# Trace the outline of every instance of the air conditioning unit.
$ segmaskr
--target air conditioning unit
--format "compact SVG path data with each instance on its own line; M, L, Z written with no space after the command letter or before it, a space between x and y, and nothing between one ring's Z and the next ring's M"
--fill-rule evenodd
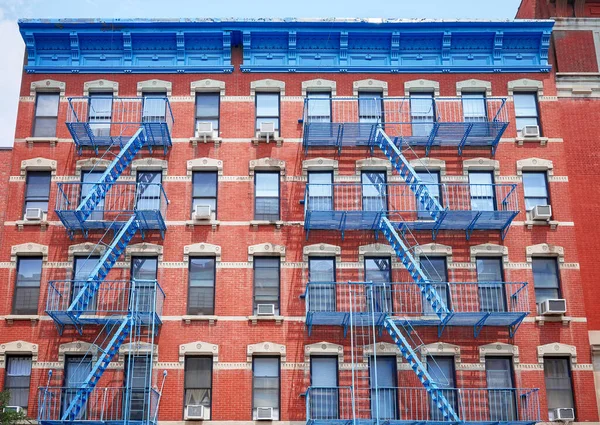
M22 413L24 409L22 407L18 406L5 406L3 409L3 413L9 412Z
M256 410L256 420L274 420L273 409L272 407L258 407Z
M208 139L213 138L214 134L213 133L213 126L212 122L198 122L196 126L196 138L203 138L205 143Z
M262 316L274 316L275 314L275 308L274 304L258 304L257 307L257 315Z
M539 314L544 315L560 315L565 314L567 310L566 305L566 299L549 299L544 301L539 304Z
M550 415L550 420L557 421L561 421L570 422L575 420L575 413L573 408L556 408L551 410Z
M536 205L531 211L531 216L532 220L539 221L549 221L552 216L552 210L550 205Z
M204 420L205 418L205 414L208 410L202 405L186 405L184 419L187 420Z
M273 122L262 122L261 124L260 122L259 133L259 138L263 138L262 137L266 138L267 142L269 142L270 138L274 138L275 136L275 123Z
M30 221L41 221L43 218L43 213L42 209L38 208L27 208L25 212L25 220Z
M540 131L539 126L535 125L527 125L523 127L522 132L523 137L528 138L536 138L540 137Z
M193 218L196 220L210 220L211 218L211 207L208 205L196 205Z

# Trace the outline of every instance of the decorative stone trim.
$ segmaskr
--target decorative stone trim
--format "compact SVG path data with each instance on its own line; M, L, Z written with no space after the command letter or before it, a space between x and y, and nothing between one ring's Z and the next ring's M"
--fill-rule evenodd
M271 79L264 79L260 80L252 81L250 85L250 95L255 96L256 92L279 92L281 96L285 96L285 82Z
M103 79L89 81L84 83L84 88L83 95L88 97L90 92L109 92L116 96L118 96L119 83L117 82L107 80Z
M83 341L75 341L59 345L58 354L58 361L64 364L66 355L79 355L92 354L92 360L95 361L97 360L98 351L98 347L91 343Z
M255 344L251 344L247 346L247 362L252 362L252 356L269 356L280 355L282 363L286 361L286 347L287 346L271 342L262 342Z
M577 364L577 350L575 346L559 343L551 343L539 346L538 346L537 350L538 356L538 362L543 365L544 357L552 357L559 356L570 357L573 365Z
M305 362L308 363L311 356L338 356L338 363L343 363L344 359L344 353L343 346L323 341L318 343L310 344L305 345L304 356Z
M369 357L373 356L376 352L377 356L383 355L386 356L390 356L392 355L400 357L401 353L399 348L396 344L384 342L377 342L375 346L372 344L365 345L363 349L363 359L366 363ZM397 360L400 361L400 359Z
M528 263L532 263L532 257L557 257L559 263L564 263L564 248L560 246L543 243L539 244L533 245L526 247L526 260Z
M255 256L277 256L281 257L281 261L285 261L286 246L282 245L278 245L267 242L265 243L257 244L248 247L248 261L253 262Z
M145 242L126 246L125 255L125 261L130 262L132 256L154 257L158 257L158 262L162 262L163 252L163 247L164 246Z
M221 246L202 242L203 243L198 243L184 246L184 254L183 256L184 262L189 263L189 257L200 256L214 256L217 263L221 261Z
M152 352L153 356L153 363L158 362L158 355L159 353L157 344L152 344L138 341L133 343L127 343L122 345L119 350L119 361L124 361L126 356L131 354L144 353L148 353Z
M384 81L372 79L364 79L366 80L353 81L353 95L358 96L360 91L379 91L382 93L382 97L388 97L388 83Z
M48 246L30 242L22 244L11 246L11 261L16 263L17 257L34 256L42 256L43 262L47 262L48 252Z
M75 256L86 257L92 255L96 255L101 256L104 254L106 247L98 245L88 242L84 242L86 243L82 243L69 246L68 253L68 262L73 263Z
M517 175L522 175L524 171L543 171L547 172L548 177L553 176L553 163L551 160L547 160L538 158L530 158L517 161Z
M440 177L446 175L446 163L444 160L427 157L422 157L424 158L414 159L409 161L410 165L417 171L435 171L440 173Z
M223 161L211 158L204 157L202 158L198 158L191 160L187 160L187 176L191 177L193 172L198 171L216 171L219 176L223 175Z
M16 354L20 355L25 354L30 354L32 357L32 363L37 362L38 354L38 345L26 341L20 340L9 342L0 344L0 368L5 368L6 358L7 355Z
M500 176L500 165L498 160L494 160L486 158L472 158L474 159L464 160L463 163L463 175L468 176L469 171L489 171L493 170L495 176Z
M392 175L392 166L390 161L385 159L371 157L366 159L356 160L356 167L355 171L356 175L360 175L364 171L380 171L385 170L388 177Z
M505 264L509 263L508 254L508 247L506 246L489 243L477 245L470 247L470 262L475 263L478 257L502 257L504 265Z
M137 95L138 97L142 96L146 93L165 92L168 97L170 97L172 93L172 82L156 79L141 81L137 83Z
M378 243L373 244L365 245L358 247L359 257L359 262L362 263L364 262L364 257L379 256L393 256L394 254L393 248L390 245Z
M179 347L179 362L183 364L185 363L185 356L213 356L213 363L219 362L218 361L219 345L201 341L196 341L185 344L181 344Z
M39 157L21 161L20 172L21 176L26 176L27 171L50 171L52 176L56 175L57 167L57 162L58 161L40 157Z
M303 261L308 261L309 257L335 257L337 262L341 262L341 247L324 243L320 243L318 244L308 245L303 248Z
M452 262L452 247L450 246L437 243L430 243L417 246L415 250L415 256L418 261L421 256L427 257L432 256L447 256L447 262Z
M485 363L485 356L513 356L513 363L518 364L519 362L519 350L518 346L513 345L499 342L493 343L479 346L480 363Z
M543 88L543 82L541 81L529 79L521 79L517 80L513 80L508 82L508 92L509 96L513 96L515 92L521 92L526 91L528 92L537 91L538 96L543 96L544 93Z
M461 96L464 93L484 93L488 97L492 96L492 82L475 79L467 79L469 80L458 81L456 84L456 90L457 96Z
M138 169L142 171L161 171L164 178L167 174L168 166L168 161L154 158L145 158L132 161L131 166L131 175L135 177L137 174Z
M411 93L433 93L435 97L440 95L440 86L439 82L423 79L414 80L405 82L404 87L405 92L405 96L410 96Z
M308 92L330 92L332 96L336 96L336 81L328 80L319 78L302 82L302 96L306 96Z
M65 97L66 84L65 82L48 79L32 82L31 81L30 88L30 96L34 96L40 92L59 92L61 97Z
M307 177L308 172L315 171L332 171L334 176L338 175L339 168L339 164L337 160L330 159L326 158L313 158L315 159L305 160L302 163L302 175Z
M225 82L217 80L209 79L200 80L191 82L190 86L190 90L191 96L195 96L199 92L219 92L221 96L225 96Z
M268 158L257 159L249 161L249 175L254 176L255 171L280 171L281 176L285 176L286 170L286 162L282 160L275 159L266 157Z
M436 342L438 343L433 343L422 346L421 351L421 355L424 362L426 357L427 356L454 356L455 360L455 364L461 364L461 351L459 346L443 342Z
M76 161L76 167L75 176L81 176L82 172L88 171L93 169L94 170L100 170L104 171L111 165L111 161L105 159L97 158L87 158L89 159L84 159Z

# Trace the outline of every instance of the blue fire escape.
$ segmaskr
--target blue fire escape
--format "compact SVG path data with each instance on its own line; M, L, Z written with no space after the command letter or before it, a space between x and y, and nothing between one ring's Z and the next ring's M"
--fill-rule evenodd
M165 294L156 280L109 280L109 274L134 237L139 234L143 238L147 232L159 232L162 237L166 230L165 217L168 201L162 185L141 180L135 183L118 180L143 148L153 149L160 148L166 153L171 145L172 112L167 97L114 98L110 96L70 98L67 125L79 153L91 149L97 154L102 150L102 159L111 159L110 165L93 182L59 183L55 211L72 238L80 230L85 237L98 236L99 240L92 252L101 254L99 259L90 255L84 262L85 274L77 274L70 280L50 281L46 312L54 321L60 334L71 328L83 336L96 331L97 336L79 363L69 366L62 377L49 375L47 387L39 388L38 420L41 425L86 424L132 424L147 425L156 423L162 388L158 388L159 377L153 378L154 339L159 330ZM103 374L120 353L125 353L125 377L122 385L115 385L114 379L103 379Z

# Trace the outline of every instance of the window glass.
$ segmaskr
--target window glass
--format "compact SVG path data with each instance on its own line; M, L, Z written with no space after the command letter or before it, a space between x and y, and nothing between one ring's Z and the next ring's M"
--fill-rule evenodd
M438 385L442 391L442 394L448 401L453 408L455 412L458 412L457 406L458 396L456 389L455 391L456 385L454 361L454 356L431 356L427 358L427 369L431 377ZM433 420L436 421L444 421L442 413L438 407L436 402L429 397L430 412Z
M196 123L203 122L208 122L212 123L213 131L219 131L219 120L220 98L220 93L214 92L216 93L196 93Z
M362 203L363 211L387 211L387 189L386 172L369 171L361 173L362 191Z
M433 172L420 171L415 172L421 181L427 188L431 196L435 198L441 205L441 197L440 176L439 172ZM422 220L427 220L432 219L429 213L426 208L425 203L419 202L418 218Z
M309 122L331 122L331 92L307 92L308 104L308 116Z
M13 310L13 314L37 314L38 310L38 306L40 287L43 260L42 257L19 257L17 264L17 278L14 297Z
M279 181L280 177L278 172L257 172L255 175L255 220L265 220L274 221L279 220L280 216L279 211Z
M320 171L316 172L308 172L308 194L309 196L307 208L311 211L329 211L333 210L333 173L325 171L323 172Z
M336 289L335 262L335 258L327 257L318 257L314 258L309 258L309 278L308 305L309 311L322 312L331 312L335 311Z
M537 102L537 93L514 93L513 97L516 119L516 127L519 134L522 130L525 125L539 125Z
M217 204L217 196L218 176L218 172L194 172L192 179L192 213L194 212L197 205L208 205L211 209L211 213L214 213L216 220Z
M555 299L560 298L560 282L558 272L558 265L555 258L532 258L532 264L536 301L536 302L540 303L548 299Z
M143 107L142 122L165 122L167 111L167 92L156 92L154 93L143 93Z
M514 421L516 418L516 394L514 388L511 358L499 357L486 357L485 361L485 365L487 385L489 389L489 401L490 417L492 421Z
M51 173L44 171L29 171L26 178L25 209L30 208L40 208L43 212L47 213L49 200L51 179Z
M211 405L212 387L212 357L186 357L185 366L185 406L194 405L200 405L210 409ZM210 419L209 415L206 419Z
M77 296L80 291L82 291L88 279L91 275L98 264L100 257L96 256L82 257L84 256L74 256L73 281L73 285L71 297L71 302ZM92 298L88 304L87 310L94 311L96 308L97 292Z
M260 124L263 122L275 123L275 129L279 130L279 93L256 93L256 130L260 129Z
M319 420L334 420L338 418L338 374L337 357L311 356L311 391L310 395L311 405L311 418Z
M256 418L256 409L260 407L267 408L273 408L275 418L279 419L279 400L280 396L279 391L279 358L261 357L253 357L253 402L254 418Z
M75 398L80 387L84 384L85 380L92 370L92 364L90 356L69 356L71 355L65 357L64 386L62 397L62 403L61 408L63 413L66 411L71 403ZM78 415L78 419L83 420L87 420L87 410L85 406Z
M377 418L381 420L393 420L398 417L397 392L397 381L396 356L379 356L375 359L371 357L369 363L369 372L371 392L371 415L373 419Z
M125 363L125 374L124 387L128 388L130 392L129 419L132 420L140 421L147 417L150 406L150 394L149 389L151 381L152 367L149 355L127 355Z
M495 211L495 195L493 183L493 172L477 172L468 172L471 201L471 209L474 211Z
M387 283L391 282L391 261L389 257L374 257L372 258L365 258L365 279L367 282L382 283Z
M88 118L92 132L95 137L106 137L110 136L110 132L112 115L112 106L113 100L112 93L90 93L89 100L89 107Z
M189 283L188 306L188 314L199 314L210 315L214 314L215 269L215 257L197 257L189 259Z
M138 170L136 180L138 184L137 191L136 207L141 210L160 210L161 202L162 198L161 193L162 173L161 171Z
M486 102L485 95L482 93L472 93L468 94L462 94L462 101L464 121L467 122L483 122L487 121Z
M19 406L24 408L28 407L29 392L30 386L31 368L32 362L30 356L7 356L6 371L6 375L4 389L8 391L10 395L9 394L8 406Z
M503 285L498 283L503 281L502 258L488 257L483 257L476 260L477 275L480 304L481 311L488 312L502 312L506 311L506 294Z
M553 409L560 408L574 408L573 391L569 358L552 358L544 357L544 372L549 413L551 414ZM555 419L551 417L550 420Z
M280 257L256 257L254 260L254 309L256 315L258 304L273 304L275 309L275 314L279 314L280 269Z
M383 110L384 106L382 93L374 91L358 91L359 113L359 122L364 123L383 123Z
M33 130L33 137L56 137L56 131L58 112L60 97L60 93L38 93L36 97L36 106Z
M435 283L432 285L448 309L451 309L451 304L449 289L447 284L448 280L447 266L446 257L438 257L432 256L430 257L421 257L420 264L422 270L426 277L432 282L444 282L442 283ZM424 314L429 315L436 314L430 302L423 296L422 301Z
M542 205L549 205L546 174L545 172L523 172L523 182L526 210L528 211L532 210L535 206Z
M433 129L433 124L435 120L435 104L432 93L412 93L410 97L411 119L412 123L412 136L417 137L428 137Z

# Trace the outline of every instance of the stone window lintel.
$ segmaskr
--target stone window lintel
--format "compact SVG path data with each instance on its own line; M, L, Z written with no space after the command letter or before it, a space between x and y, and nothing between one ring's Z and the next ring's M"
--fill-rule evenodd
M485 356L512 356L515 364L519 364L519 350L518 346L513 345L499 342L479 346L480 363L485 363Z
M509 96L513 96L515 92L531 92L536 91L539 96L543 96L544 92L543 85L543 81L529 79L523 78L525 79L513 80L508 82L508 92Z
M342 363L344 359L344 353L343 346L341 345L330 343L324 341L322 342L305 345L305 362L309 362L311 356L338 356L338 362Z
M202 92L219 92L221 96L225 96L225 83L226 82L212 79L204 79L200 80L194 81L190 83L190 90L191 96L195 96L196 94Z
M560 343L556 342L543 345L537 347L538 359L539 363L543 364L544 357L554 357L559 356L570 357L572 364L577 364L577 350L575 346Z
M32 363L37 362L38 352L38 345L36 344L21 340L16 341L8 342L0 344L0 368L5 368L6 357L7 355L16 354L30 354L32 357Z
M549 177L553 176L553 161L537 158L528 158L528 159L517 160L517 175L522 175L524 171L534 171L547 172L547 176Z
M440 86L439 82L430 80L422 79L408 81L404 83L405 96L409 97L411 93L433 93L435 97L440 95Z
M79 160L76 163L76 167L75 176L81 176L82 172L86 172L92 170L100 170L105 171L110 165L112 162L106 159L96 158L89 158L85 159Z
M83 92L84 96L89 96L89 92L111 92L114 96L118 96L119 84L118 82L102 79L98 80L88 81L84 83L84 90Z
M282 363L286 361L286 347L287 346L271 342L262 342L255 344L251 344L247 346L247 361L252 363L252 356L269 356L280 355Z
M359 262L364 262L364 258L374 256L372 257L381 256L392 256L394 259L394 252L391 246L386 244L376 243L367 245L359 246L358 250L359 254Z
M140 81L137 84L137 96L142 96L146 93L161 92L166 92L167 97L170 97L172 93L172 82L163 80L155 79Z
M30 242L22 244L11 246L11 261L16 262L18 257L37 256L42 256L43 262L47 261L48 253L48 246Z
M280 93L281 96L285 96L285 82L277 80L271 79L264 79L260 80L252 81L250 85L250 95L254 97L257 92L273 92Z
M339 246L323 243L308 245L303 248L303 261L308 261L310 257L335 257L337 262L341 261L341 247Z
M458 81L456 84L456 88L457 96L460 96L464 93L484 93L488 97L492 97L492 84L490 81L486 81L475 79L467 79L469 80Z
M129 245L126 247L125 254L125 261L130 262L132 257L138 256L147 257L158 257L158 262L162 262L163 250L163 246L146 242L141 242L141 243Z
M69 246L68 253L68 262L73 263L75 256L86 257L93 254L96 255L103 255L105 251L105 247L88 242L84 242L86 243L82 243Z
M221 246L202 242L203 243L198 243L184 246L184 262L189 262L189 257L200 256L207 256L211 257L214 256L216 261L217 262L221 261Z
M308 92L330 92L332 96L336 96L336 81L318 78L313 80L303 81L301 85L302 89L302 96L306 96Z
M476 245L470 247L470 252L471 262L476 262L477 257L502 257L504 263L509 263L508 254L508 246L500 245L489 243L484 244Z
M486 158L472 158L474 159L463 160L463 175L468 176L469 171L493 171L495 176L500 176L500 165L498 160L494 160Z
M425 170L434 171L439 171L440 177L446 175L446 163L444 160L428 157L422 157L424 158L414 159L409 161L410 165L417 171L427 171Z
M356 175L360 176L363 171L378 171L385 170L388 177L392 176L392 166L389 160L380 158L370 157L371 158L362 159L356 161Z
M315 171L332 171L334 176L338 175L339 168L339 164L337 160L326 158L313 158L315 159L306 160L302 161L302 175L307 177L308 172Z
M191 177L193 172L198 171L216 171L219 176L223 175L223 161L211 158L204 157L202 158L198 158L191 160L187 160L187 175Z
M181 344L179 347L179 362L183 364L185 363L185 356L212 356L214 363L218 362L219 345L201 341L196 341L185 344Z
M30 87L30 96L34 96L40 92L59 92L61 97L65 97L66 84L65 82L49 79L31 82Z
M429 243L427 244L420 245L415 249L415 254L417 259L422 256L428 257L431 256L444 256L447 258L447 262L452 262L452 247L450 246L437 243Z
M383 97L388 97L388 82L374 79L366 79L364 80L353 81L353 95L358 96L360 91L380 91Z
M58 161L40 157L39 157L21 161L20 172L21 176L26 176L27 171L50 171L52 176L56 175L57 167L57 162Z
M248 247L248 261L253 262L255 256L279 256L281 259L281 261L285 261L286 249L284 245L278 245L267 242L254 245Z
M249 164L249 175L254 177L255 171L279 171L281 176L285 176L286 170L286 161L270 158L259 158L261 159L251 160Z
M421 348L421 355L424 361L427 355L434 356L440 355L445 356L454 356L456 365L461 363L461 351L459 346L452 344L441 342L438 342L425 345Z
M138 170L143 171L161 171L164 178L167 174L168 168L168 161L154 158L145 158L132 161L131 166L131 174L134 178L137 174Z
M560 246L543 243L539 244L533 245L526 247L526 261L530 263L532 262L533 257L557 257L559 263L564 263L564 248Z

